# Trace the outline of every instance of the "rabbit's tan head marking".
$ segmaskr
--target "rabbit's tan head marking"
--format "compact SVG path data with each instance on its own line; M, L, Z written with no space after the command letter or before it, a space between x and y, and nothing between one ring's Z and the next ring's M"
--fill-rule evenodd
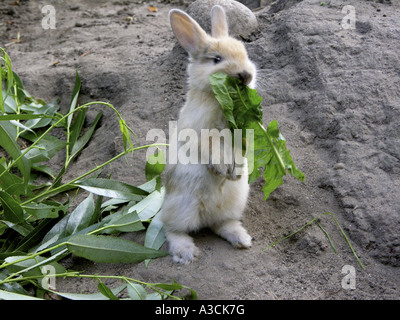
M210 92L209 75L218 72L222 72L228 74L229 76L238 78L251 87L255 87L255 77L256 69L253 63L249 59L245 47L243 43L229 36L228 31L228 26L224 9L220 6L216 5L211 9L211 35L208 35L200 26L197 22L184 12L177 9L171 10L170 15L171 27L178 41L189 54L190 58L190 63L188 69L190 89L197 89Z

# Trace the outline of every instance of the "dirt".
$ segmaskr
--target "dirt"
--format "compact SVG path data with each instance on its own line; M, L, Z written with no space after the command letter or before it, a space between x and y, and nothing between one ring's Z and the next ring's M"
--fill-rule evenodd
M400 124L400 13L398 1L279 0L275 1L245 1L253 10L260 26L244 39L251 58L258 67L258 92L263 97L264 123L277 119L297 166L306 174L306 182L300 182L290 178L265 201L261 192L262 181L253 182L243 223L254 239L252 249L237 250L207 229L194 235L196 244L203 251L199 260L187 266L176 265L170 256L154 260L146 268L144 264L97 264L72 257L62 263L75 270L110 275L123 275L149 282L169 282L173 279L196 290L200 299L400 299L400 202L399 198ZM81 103L98 100L112 103L137 135L139 144L145 144L148 130L155 127L168 131L168 121L175 120L185 98L185 79L186 55L176 44L169 26L168 11L173 8L187 9L190 1L12 1L1 1L0 46L5 47L13 62L13 66L30 93L47 101L59 98L63 111L67 110L71 97L77 68L82 79ZM104 117L90 144L73 164L66 178L74 177L122 152L122 140L117 119L110 111L104 110ZM131 158L113 163L109 170L114 178L136 185L144 181L145 152L138 152ZM366 269L361 268L337 226L329 215L321 216L320 224L329 234L336 248L335 253L321 228L315 223L294 236L265 251L268 245L295 231L313 218L325 212L332 212L347 235ZM94 292L97 285L94 281L78 279L57 280L57 290L68 292ZM42 19L47 15L40 10L45 5L55 6L56 29L43 29ZM344 5L353 5L356 21L353 29L346 29L342 9ZM138 241L143 241L143 234L135 233L123 236ZM351 276L356 280L350 288L342 280ZM99 109L90 111L88 125ZM354 267L354 272L348 275L345 266ZM119 284L110 280L111 288ZM150 4L158 11L149 11Z

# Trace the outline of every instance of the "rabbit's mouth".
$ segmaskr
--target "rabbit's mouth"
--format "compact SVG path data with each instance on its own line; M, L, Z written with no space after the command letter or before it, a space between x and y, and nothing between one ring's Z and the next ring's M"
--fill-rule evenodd
M242 83L244 85L249 85L252 81L254 76L245 70L244 70L241 72L229 75L230 77L239 79Z

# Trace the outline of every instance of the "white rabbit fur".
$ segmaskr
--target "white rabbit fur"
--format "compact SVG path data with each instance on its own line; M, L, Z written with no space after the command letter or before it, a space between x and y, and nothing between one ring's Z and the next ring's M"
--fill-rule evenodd
M161 216L173 261L185 264L192 262L198 256L199 251L188 233L204 227L210 227L215 233L228 240L234 247L243 248L250 248L252 239L242 225L240 220L246 205L249 190L247 168L246 161L239 176L235 172L235 163L207 164L183 164L179 163L167 165L166 182L166 193L161 212ZM177 9L171 10L169 15L172 29L178 41L189 52L188 79L189 90L186 97L186 102L180 113L178 124L178 131L187 128L195 130L200 138L200 129L214 129L221 130L228 127L227 121L222 114L222 110L213 93L209 80L210 75L217 72L223 72L233 77L241 78L243 82L251 87L255 88L256 69L254 64L249 60L244 45L239 41L229 36L225 12L221 6L214 6L211 11L212 32L210 37L187 13ZM201 146L196 146L201 154L204 147L201 140ZM178 142L178 148L184 143ZM221 142L221 149L225 146Z

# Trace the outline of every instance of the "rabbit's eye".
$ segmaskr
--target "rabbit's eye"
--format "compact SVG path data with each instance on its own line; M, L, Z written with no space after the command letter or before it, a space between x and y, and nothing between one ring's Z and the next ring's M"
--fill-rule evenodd
M218 55L213 59L214 64L217 64L221 62L222 61L222 57Z

